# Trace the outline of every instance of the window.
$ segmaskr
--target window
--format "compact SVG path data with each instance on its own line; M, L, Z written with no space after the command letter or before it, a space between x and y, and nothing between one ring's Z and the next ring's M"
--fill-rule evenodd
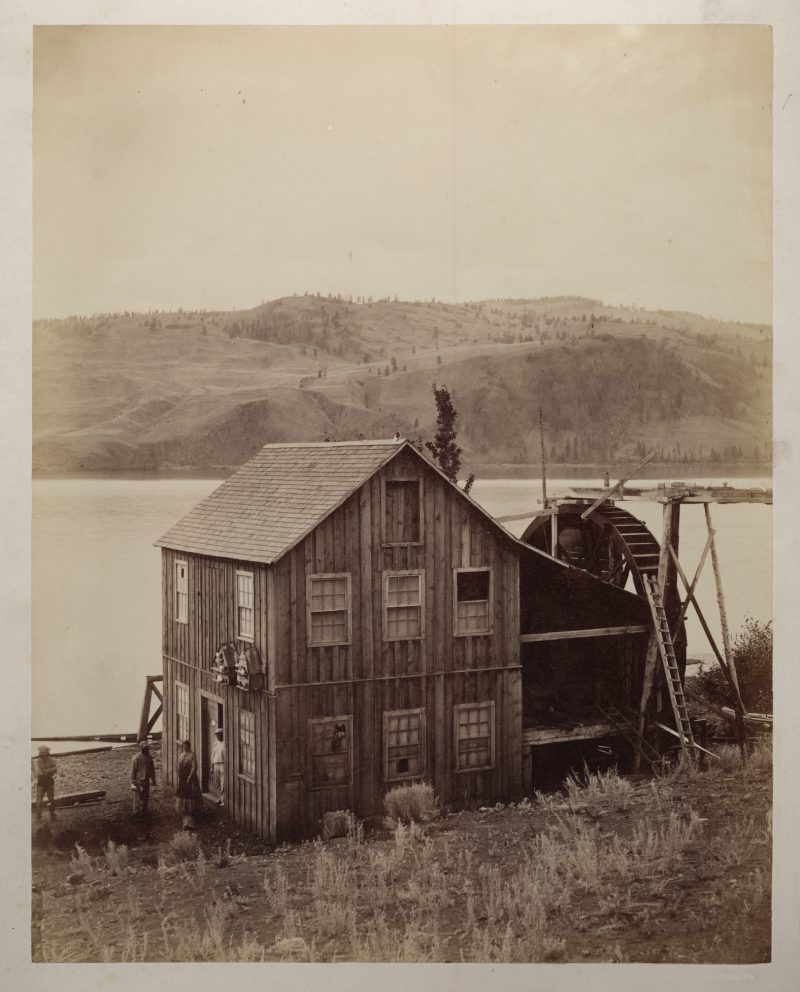
M311 763L311 788L318 788L349 785L351 781L351 716L343 716L309 721Z
M491 633L492 627L491 592L491 569L455 569L455 605L454 612L456 636L465 636Z
M347 644L350 640L350 621L351 599L349 574L321 574L307 577L307 624L308 640L310 645L335 644Z
M175 699L176 737L180 743L189 738L189 693L188 686L182 683L175 681Z
M456 767L458 771L464 771L493 768L494 764L494 701L488 701L475 704L464 704L455 706L455 735Z
M188 623L188 567L186 561L179 560L175 562L175 573L174 590L175 598L174 607L175 621L183 623Z
M421 637L423 633L422 584L423 572L384 572L384 640L411 639Z
M423 709L384 712L384 780L388 782L421 776L425 775L425 722Z
M249 572L237 571L236 576L237 610L238 634L239 639L252 641L254 637L253 610L254 599L253 582L253 574Z
M251 781L255 781L255 712L244 710L239 710L238 719L238 774Z
M383 544L391 545L415 544L421 542L421 484L419 480L385 480L384 485Z

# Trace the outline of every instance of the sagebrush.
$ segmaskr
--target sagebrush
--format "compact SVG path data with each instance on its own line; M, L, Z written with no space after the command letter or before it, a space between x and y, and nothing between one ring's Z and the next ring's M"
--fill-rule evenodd
M387 817L391 820L407 824L412 823L422 823L434 818L438 815L438 809L433 789L428 783L414 783L407 785L397 786L389 791L384 798L384 807Z

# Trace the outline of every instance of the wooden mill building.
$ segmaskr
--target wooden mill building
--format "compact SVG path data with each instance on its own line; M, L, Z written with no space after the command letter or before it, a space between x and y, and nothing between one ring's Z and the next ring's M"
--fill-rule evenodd
M648 608L638 597L557 560L515 538L405 440L268 445L162 537L164 719L163 752L166 779L174 783L178 740L191 739L198 754L204 791L209 789L211 747L216 726L226 729L226 811L233 821L272 842L317 833L323 812L346 808L365 819L382 816L384 794L393 786L423 779L432 784L441 803L450 806L514 799L530 786L537 746L613 733L598 717L599 703L638 703L648 636Z

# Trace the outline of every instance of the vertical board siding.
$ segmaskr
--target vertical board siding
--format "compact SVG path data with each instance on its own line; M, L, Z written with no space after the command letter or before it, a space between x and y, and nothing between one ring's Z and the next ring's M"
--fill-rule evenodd
M165 781L174 787L176 780L177 746L175 739L175 680L184 683L189 687L189 738L198 756L201 748L201 691L222 698L226 745L226 808L231 820L273 842L277 839L269 826L272 817L269 743L270 729L268 697L264 692L244 692L235 687L220 685L213 681L211 667L215 653L222 643L233 642L239 650L252 642L237 640L236 570L252 571L254 580L254 644L265 667L274 650L268 651L267 566L234 560L209 558L162 548L164 719L162 754ZM241 707L255 711L256 743L256 782L251 784L238 775L238 714ZM174 621L174 576L176 559L188 562L188 623Z
M393 784L384 782L384 712L420 708L425 710L426 775L441 802L453 805L515 797L521 788L522 683L519 668L519 588L517 546L414 453L404 449L273 566L202 557L163 549L163 634L165 693L165 776L174 784L174 679L190 685L190 736L199 746L200 688L223 698L228 760L227 813L236 823L272 842L316 833L325 811L349 807L362 819L382 816L384 795ZM209 670L219 644L236 640L236 569L254 573L254 643L263 662L274 695L215 685ZM351 643L311 647L307 640L306 577L318 573L349 573L351 590ZM310 720L346 715L351 717L352 777L350 784L312 788L308 731ZM495 763L491 770L456 772L453 747L454 705L493 701L495 714ZM384 571L422 571L423 639L384 640L383 591ZM454 568L491 568L493 626L491 634L454 637ZM383 545L382 495L385 479L420 479L422 490L420 543L393 547ZM243 707L256 713L256 772L253 784L238 775L238 714ZM173 619L175 558L189 562L189 623L177 624Z
M520 788L522 711L519 666L518 564L516 546L413 453L404 452L368 481L274 566L276 727L277 752L276 783L277 828L280 838L315 834L323 812L346 805L362 818L381 817L387 784L383 780L383 713L390 710L425 708L427 776L442 802L457 804L476 799L497 799L518 794ZM351 576L351 638L349 645L310 646L308 640L305 605L307 575L344 572ZM307 738L309 720L347 714L352 717L353 778L351 787L311 788ZM480 702L495 701L495 768L479 772L455 772L452 743L454 707L458 702ZM424 638L411 640L384 641L383 612L383 575L385 571L423 571ZM492 634L454 637L454 568L492 568ZM421 543L395 547L383 545L383 485L391 478L422 481Z

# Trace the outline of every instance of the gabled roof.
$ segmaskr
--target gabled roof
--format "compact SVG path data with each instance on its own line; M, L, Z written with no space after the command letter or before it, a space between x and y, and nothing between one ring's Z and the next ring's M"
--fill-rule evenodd
M277 560L306 535L407 444L402 441L370 441L270 444L262 449L161 537L155 545L213 557L225 557L269 564Z
M576 569L519 539L500 523L480 504L447 478L437 465L404 440L394 440L268 444L156 541L156 545L190 553L269 564L274 563L306 536L400 451L407 450L419 458L524 554L562 570L578 572L588 580L607 586L601 579ZM634 594L615 589L626 597Z

